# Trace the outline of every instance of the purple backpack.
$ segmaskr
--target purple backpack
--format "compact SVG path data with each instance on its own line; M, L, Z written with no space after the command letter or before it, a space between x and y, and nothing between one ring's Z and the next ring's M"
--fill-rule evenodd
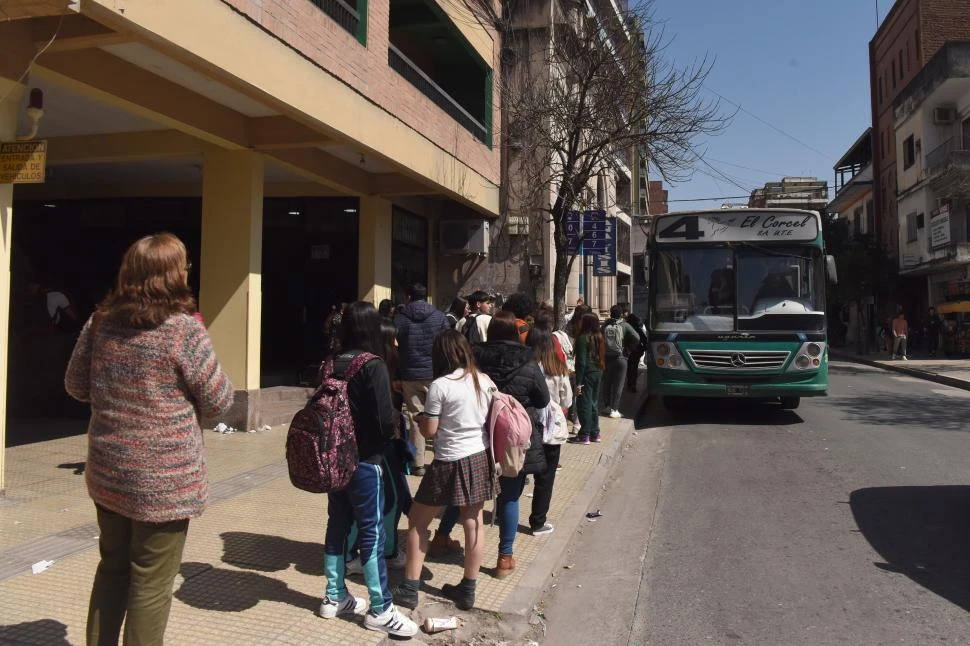
M347 384L366 363L379 357L370 353L364 352L355 356L342 376L333 376L333 359L327 360L321 370L321 384L311 397L305 407L295 415L289 427L286 443L286 456L291 483L299 489L313 493L331 493L342 489L348 485L357 467L358 461L358 451L353 420L347 392Z

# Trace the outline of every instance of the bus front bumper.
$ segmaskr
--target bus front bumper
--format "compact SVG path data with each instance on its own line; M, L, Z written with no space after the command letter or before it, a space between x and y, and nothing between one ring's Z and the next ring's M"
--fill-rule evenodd
M662 375L653 370L649 376L649 391L650 395L696 397L742 398L813 397L826 396L828 387L827 371L819 371L812 375L800 375L789 377L780 377L773 381L757 382L740 382L727 379L720 381L713 375L702 375L666 370ZM682 376L688 379L677 378Z

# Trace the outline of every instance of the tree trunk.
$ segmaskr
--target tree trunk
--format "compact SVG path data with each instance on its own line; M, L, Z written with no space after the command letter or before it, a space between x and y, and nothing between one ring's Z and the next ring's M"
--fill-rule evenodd
M565 301L567 285L572 263L565 249L560 249L557 244L555 262L554 275L553 298L555 317L556 322L562 321L565 314L566 305Z

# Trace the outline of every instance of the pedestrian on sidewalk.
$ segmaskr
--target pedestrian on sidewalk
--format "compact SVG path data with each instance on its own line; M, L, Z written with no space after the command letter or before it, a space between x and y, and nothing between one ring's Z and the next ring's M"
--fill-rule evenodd
M500 579L509 576L515 568L513 548L518 526L519 514L519 501L527 475L541 473L547 468L543 446L543 429L541 412L549 403L550 397L547 385L538 364L534 361L532 349L521 344L514 313L504 310L493 317L488 330L488 341L473 348L476 360L481 370L491 378L500 392L510 395L522 404L533 423L530 448L526 452L523 470L515 477L499 477L501 491L498 497L496 513L499 521L499 548L495 576Z
M943 322L941 318L936 312L935 308L930 307L928 312L927 333L927 352L930 357L936 357L942 331L943 327Z
M529 334L530 324L526 321L535 314L536 304L534 300L524 292L516 292L509 296L503 304L502 310L512 312L515 317L515 321L519 335L519 340L524 344Z
M444 314L427 301L427 289L423 284L415 283L407 289L407 303L395 313L394 322L398 329L400 360L398 374L401 384L410 439L415 446L415 460L411 467L412 475L423 475L426 449L424 439L421 435L416 417L423 409L428 387L433 377L431 354L434 338L449 327Z
M83 327L67 368L64 387L73 398L91 404L85 479L97 511L100 556L89 604L86 634L88 644L117 644L124 624L124 644L162 644L171 606L174 577L179 571L190 518L201 515L209 489L199 414L211 419L227 412L233 401L233 386L218 362L205 327L193 315L197 306L188 282L187 248L175 235L164 233L139 238L125 253L115 287Z
M579 336L576 343L576 362L577 404L580 426L580 430L569 442L587 445L591 442L600 442L600 435L598 405L601 376L605 366L605 343L596 314L588 313L583 315L579 327Z
M494 302L494 296L482 290L477 290L468 296L468 303L469 313L461 320L457 322L455 329L463 334L472 346L487 341L487 330L492 318L492 310Z
M436 337L433 350L434 380L430 386L423 414L419 416L422 434L429 439L434 439L434 459L423 477L409 515L408 543L405 579L394 592L394 599L402 606L413 608L417 605L421 571L429 547L428 528L432 520L447 507L458 507L465 538L464 576L459 585L443 584L442 593L454 601L459 609L467 610L474 606L477 579L484 552L485 531L482 512L485 500L493 499L497 484L488 454L483 430L495 384L476 367L471 347L458 331L448 331Z
M908 324L903 312L899 312L893 320L891 327L893 338L893 350L892 359L898 359L907 360L907 339L909 331Z
M627 360L626 387L629 392L636 393L640 369L640 362L648 345L648 341L643 324L639 318L631 312L627 314L625 318L627 323L634 329L637 334L638 339L636 343L631 344Z
M446 314L447 321L451 329L455 329L459 322L463 320L469 313L468 301L460 296L456 296Z
M332 375L344 375L357 356L365 352L377 355L362 366L347 383L347 396L354 425L359 462L350 482L344 489L328 494L328 518L325 541L324 572L327 579L326 594L320 606L320 616L329 619L346 614L362 615L368 603L348 593L345 582L345 555L351 526L356 520L364 579L370 598L370 607L364 618L364 628L397 636L410 637L417 633L417 625L394 607L387 580L387 566L384 558L386 538L384 523L385 491L382 464L387 446L394 436L394 415L389 374L386 363L380 357L383 350L380 314L371 303L359 301L348 306L337 332L342 350L334 357Z
M394 437L385 447L382 464L384 487L386 492L383 517L386 538L384 553L388 569L403 570L405 561L403 548L399 545L398 528L402 515L408 513L412 502L412 498L406 475L407 466L414 460L414 448L406 439L406 424L403 419L400 388L395 388L392 381L392 398L394 413ZM385 360L389 375L395 374L398 360L397 328L388 319L381 317L381 331L383 351L379 356ZM363 574L363 566L359 556L359 538L357 525L354 521L348 539L348 551L346 557L346 575Z
M528 521L532 535L550 534L554 531L554 526L546 522L560 459L561 445L569 438L565 412L572 403L572 393L567 366L556 347L551 329L546 325L539 325L538 318L527 339L527 345L533 349L535 359L542 370L551 400L543 412L543 446L546 468L535 475L531 514Z
M627 373L628 356L634 347L640 342L639 337L634 329L623 317L622 306L615 305L611 308L610 317L603 325L603 334L605 341L605 353L606 359L604 376L603 401L605 408L604 414L612 418L620 418L621 414L618 409Z

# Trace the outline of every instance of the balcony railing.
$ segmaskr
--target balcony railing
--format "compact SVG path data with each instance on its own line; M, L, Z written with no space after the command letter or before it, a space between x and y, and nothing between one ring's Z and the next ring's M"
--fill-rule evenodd
M389 44L388 57L389 66L407 80L436 105L447 113L482 142L489 143L487 128L460 105L401 52L393 45Z
M343 0L310 0L311 3L320 9L329 16L353 36L358 37L358 33L360 22L360 17L358 11Z
M952 137L944 142L926 155L926 174L931 177L944 170L948 164L952 162L953 153L960 151L970 151L970 135L966 135L962 137Z

